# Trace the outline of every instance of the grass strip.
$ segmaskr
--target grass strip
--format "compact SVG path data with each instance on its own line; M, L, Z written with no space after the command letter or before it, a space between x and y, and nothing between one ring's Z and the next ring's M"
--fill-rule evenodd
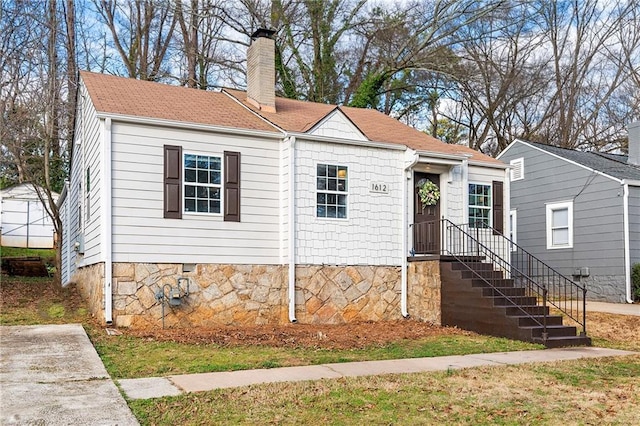
M124 335L116 336L108 336L100 329L87 328L88 333L112 378L133 378L195 373L281 367L359 361L410 358L541 349L540 345L487 336L440 336L415 340L397 342L382 346L375 346L362 349L347 349L287 348L263 346L243 346L225 347L203 344L198 345L148 340Z
M292 383L277 383L199 393L157 399L131 401L130 406L142 425L251 424L276 424L280 425L311 424L349 425L362 424L405 424L412 425L435 424L513 425L600 424L621 425L640 424L640 355L620 358L592 359L551 363L500 367L485 367L444 372L350 378Z

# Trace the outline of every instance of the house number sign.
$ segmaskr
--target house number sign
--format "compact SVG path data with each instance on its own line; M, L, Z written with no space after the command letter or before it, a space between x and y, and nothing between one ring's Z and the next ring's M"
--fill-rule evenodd
M389 185L385 183L377 182L371 182L370 187L370 192L388 194L389 192Z

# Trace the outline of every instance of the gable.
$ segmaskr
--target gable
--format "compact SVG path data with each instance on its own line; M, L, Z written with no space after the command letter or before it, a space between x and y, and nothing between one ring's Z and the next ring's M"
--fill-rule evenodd
M31 183L22 183L11 186L0 191L0 199L6 199L31 200L40 201L37 193L34 187ZM55 202L60 195L54 192L53 191L52 195Z
M623 163L619 159L611 158L612 156L599 153L577 151L520 140L516 139L496 157L504 161L508 161L524 156L524 163L528 162L526 157L535 153L539 153L562 161L569 167L577 167L603 176L617 182L622 182L622 180L635 180L640 177L640 168Z
M307 133L315 135L331 137L364 141L369 139L337 108L336 108L310 129Z

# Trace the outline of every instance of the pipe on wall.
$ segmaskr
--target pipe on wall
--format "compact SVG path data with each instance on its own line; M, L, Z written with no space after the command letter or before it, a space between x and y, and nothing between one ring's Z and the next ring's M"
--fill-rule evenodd
M632 293L631 272L630 252L629 229L629 184L623 181L623 220L624 252L625 278L626 284L626 303L633 303Z
M111 129L112 123L111 118L106 118L104 124L104 130L102 152L102 160L101 164L103 165L101 191L102 208L101 215L101 247L104 263L104 314L106 324L111 324L113 320L112 312L113 304L112 277L112 224L111 220L112 214L112 186L111 146L112 140Z
M409 317L407 302L408 296L408 278L407 274L408 264L407 260L408 238L408 214L409 192L407 187L408 183L411 179L411 170L419 162L419 155L414 152L412 160L404 169L402 175L402 236L401 259L401 315L405 318Z
M294 136L289 136L290 147L289 158L289 203L288 207L289 211L289 245L288 290L289 304L288 308L289 314L289 320L293 323L297 322L295 308L295 282L296 278L295 269L296 265L295 260L295 197L295 144L296 140Z

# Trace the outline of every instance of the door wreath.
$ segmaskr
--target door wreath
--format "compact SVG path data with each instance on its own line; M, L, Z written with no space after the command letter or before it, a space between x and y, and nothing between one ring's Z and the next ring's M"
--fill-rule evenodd
M440 191L438 186L430 180L424 178L419 181L417 185L418 189L418 194L423 207L436 205L440 197Z

